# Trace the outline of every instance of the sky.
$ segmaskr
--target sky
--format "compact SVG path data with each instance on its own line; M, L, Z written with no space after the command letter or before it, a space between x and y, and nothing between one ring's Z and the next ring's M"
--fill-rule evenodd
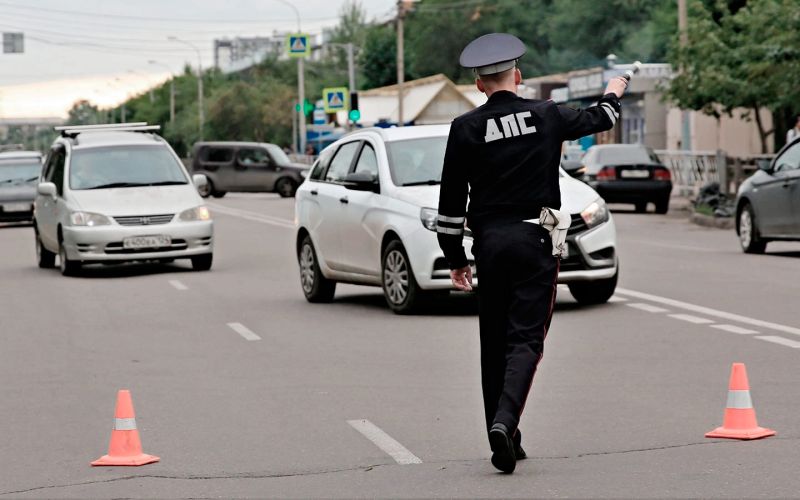
M187 45L167 40L171 35L198 47L204 68L213 65L213 39L240 36L263 36L297 29L297 18L290 4L294 5L299 13L303 32L318 33L325 27L336 25L344 0L70 0L0 0L0 32L24 32L26 51L22 54L0 54L0 122L3 118L64 116L75 99L86 98L105 107L169 78L169 74L180 72L185 64L197 65L197 52ZM395 0L359 0L370 19L388 19L393 13Z

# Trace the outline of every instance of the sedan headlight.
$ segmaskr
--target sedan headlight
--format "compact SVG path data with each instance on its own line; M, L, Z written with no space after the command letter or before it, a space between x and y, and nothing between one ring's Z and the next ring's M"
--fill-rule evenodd
M78 211L70 213L70 221L73 226L87 226L89 227L107 225L112 224L111 219L104 215L96 213Z
M203 206L197 207L185 210L179 214L179 219L184 222L199 221L207 221L211 219L210 213L207 207Z
M422 208L420 212L420 218L423 226L430 231L437 232L437 226L438 210L430 208Z
M581 213L582 218L589 228L594 227L605 222L609 219L609 211L605 202L602 198L598 198L584 209Z

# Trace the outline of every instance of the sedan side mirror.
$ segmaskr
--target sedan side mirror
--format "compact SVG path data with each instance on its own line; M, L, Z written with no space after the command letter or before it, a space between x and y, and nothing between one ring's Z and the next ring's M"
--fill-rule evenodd
M772 171L771 160L767 159L756 159L756 164L759 169L764 171L768 173L772 173Z
M55 184L51 182L44 182L37 185L37 193L43 196L48 196L52 198L55 198L57 194L57 188Z
M208 184L208 179L205 175L201 174L193 174L192 178L194 186L199 190L204 189Z
M348 189L359 191L366 191L379 192L379 185L378 180L374 174L361 171L363 172L356 172L348 174L343 180L343 185Z

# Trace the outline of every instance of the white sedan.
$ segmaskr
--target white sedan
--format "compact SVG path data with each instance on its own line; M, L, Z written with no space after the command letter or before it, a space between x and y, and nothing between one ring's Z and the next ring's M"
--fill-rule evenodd
M449 125L433 125L385 129L377 128L365 129L349 134L322 151L309 176L296 192L296 245L303 292L309 302L328 302L333 299L337 282L383 287L387 304L397 313L410 312L429 295L446 294L452 289L448 266L439 247L435 232L440 179ZM562 208L573 215L568 235L568 255L562 258L559 283L566 283L578 303L604 303L614 294L618 272L615 225L604 201L589 186L561 173ZM471 234L467 231L464 244L468 259L473 264ZM475 285L479 287L479 278L476 274Z

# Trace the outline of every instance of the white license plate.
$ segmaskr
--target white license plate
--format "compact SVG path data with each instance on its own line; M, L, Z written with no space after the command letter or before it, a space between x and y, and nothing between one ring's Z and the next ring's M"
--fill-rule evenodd
M32 210L32 205L28 203L11 203L7 204L3 204L3 212L28 212Z
M171 245L171 238L168 236L159 235L155 236L141 236L125 238L123 241L123 248L128 249L155 248L160 247L166 247Z
M637 178L635 179L649 178L651 173L647 170L622 170L619 175L623 178Z

